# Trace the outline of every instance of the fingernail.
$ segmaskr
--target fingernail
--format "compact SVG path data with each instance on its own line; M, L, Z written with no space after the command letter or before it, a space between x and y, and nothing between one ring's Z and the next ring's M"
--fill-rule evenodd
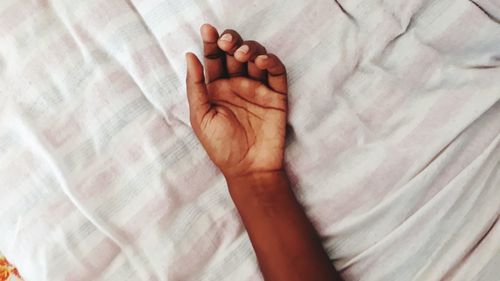
M225 41L231 42L232 40L232 35L228 33L227 33L223 35L222 35L220 39L220 40Z
M236 52L239 52L244 54L248 53L249 50L249 46L247 45L243 45L239 48L238 48Z
M268 59L268 56L266 55L260 55L259 58L264 60Z

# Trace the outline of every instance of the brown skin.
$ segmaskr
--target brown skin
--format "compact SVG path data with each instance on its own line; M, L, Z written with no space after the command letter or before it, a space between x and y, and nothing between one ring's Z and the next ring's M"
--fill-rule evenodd
M231 197L239 212L255 251L263 275L267 281L285 281L303 280L312 281L341 280L331 263L321 244L319 237L291 190L289 181L284 170L284 157L287 109L287 83L285 67L276 55L267 54L264 47L255 41L243 41L238 33L232 30L225 30L220 37L214 26L206 24L200 29L204 47L205 75L203 73L203 67L197 57L191 53L186 54L188 70L186 82L192 128L213 162L218 166L226 179Z

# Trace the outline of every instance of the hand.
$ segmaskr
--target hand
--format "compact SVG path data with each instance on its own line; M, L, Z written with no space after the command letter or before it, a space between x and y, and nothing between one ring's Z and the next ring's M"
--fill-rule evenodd
M255 41L243 41L236 31L226 30L219 39L216 29L209 25L202 25L201 32L203 41L206 72L206 81L202 65L195 55L190 53L186 55L188 69L187 78L187 90L190 112L190 120L194 131L212 160L221 170L227 180L229 192L245 226L253 246L265 280L341 280L333 267L312 225L291 190L289 181L283 170L285 135L287 112L287 87L285 67L275 55L267 54L265 48Z
M201 27L201 35L203 42L206 79L203 73L203 67L197 57L191 53L186 54L187 66L187 92L192 128L213 162L219 167L226 178L244 176L283 170L287 109L287 84L285 67L276 55L267 54L265 48L256 41L243 41L238 33L232 30L225 30L219 38L217 30L211 25L206 24Z

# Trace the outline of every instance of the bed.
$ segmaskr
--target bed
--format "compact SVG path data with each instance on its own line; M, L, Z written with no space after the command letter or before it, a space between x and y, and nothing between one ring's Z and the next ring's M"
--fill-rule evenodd
M221 30L229 27L239 31L243 37L262 41L270 52L278 54L287 66L290 86L286 167L296 194L319 233L333 264L346 280L498 280L500 268L500 3L495 0L321 0L317 1L283 0L266 1L248 0L89 0L85 1L41 0L26 1L2 0L0 10L0 251L16 266L24 280L262 280L247 234L229 197L223 177L209 159L190 128L184 82L185 72L184 52L201 53L199 26L207 21Z

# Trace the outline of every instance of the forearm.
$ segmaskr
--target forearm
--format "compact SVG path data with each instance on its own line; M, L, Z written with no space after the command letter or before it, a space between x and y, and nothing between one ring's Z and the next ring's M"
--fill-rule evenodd
M231 196L239 212L247 231L257 256L260 267L266 281L285 280L289 281L298 280L318 281L329 280L341 280L328 258L312 225L291 190L288 178L284 172L272 172L249 177L226 178Z

